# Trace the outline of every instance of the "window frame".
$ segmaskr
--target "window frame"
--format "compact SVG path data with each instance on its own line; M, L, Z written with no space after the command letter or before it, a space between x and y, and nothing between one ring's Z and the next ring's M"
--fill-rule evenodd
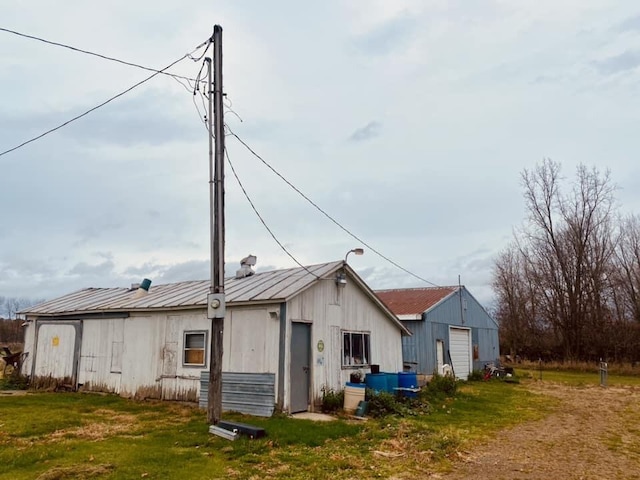
M182 367L207 367L208 339L208 330L185 330L183 333L182 358ZM202 348L187 348L187 337L191 335L203 335L204 339L204 344ZM186 358L187 351L191 351L194 350L203 350L203 363L187 363Z
M341 365L343 369L348 369L367 368L372 364L371 355L371 331L341 330ZM350 353L349 357L352 359L354 355L351 355L353 351L353 335L362 335L362 342L361 350L364 358L362 363L352 363L354 361L350 359L350 363L346 363L347 356L345 350L345 338L348 334L349 338L349 345Z

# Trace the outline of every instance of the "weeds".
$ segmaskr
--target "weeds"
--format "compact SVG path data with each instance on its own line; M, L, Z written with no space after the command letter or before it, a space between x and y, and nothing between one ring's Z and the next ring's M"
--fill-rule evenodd
M321 409L323 413L333 413L338 411L343 408L344 402L344 390L337 390L323 386L322 388Z

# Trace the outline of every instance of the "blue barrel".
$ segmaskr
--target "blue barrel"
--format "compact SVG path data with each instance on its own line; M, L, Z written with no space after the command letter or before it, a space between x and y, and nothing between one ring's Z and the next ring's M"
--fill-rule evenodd
M390 393L394 393L398 387L399 385L398 374L396 373L385 373L385 374L387 378L387 389Z
M366 374L365 381L367 387L373 390L377 393L383 391L387 391L387 378L386 374L382 373L376 374Z
M417 374L414 372L398 372L398 383L400 388L409 388L414 389L418 388L417 378ZM413 397L417 396L417 392L403 391L404 395L408 397Z

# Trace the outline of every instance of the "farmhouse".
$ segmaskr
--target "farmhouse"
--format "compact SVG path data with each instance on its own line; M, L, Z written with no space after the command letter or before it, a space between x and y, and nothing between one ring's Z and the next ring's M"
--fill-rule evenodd
M324 388L341 389L354 369L366 374L373 363L390 372L402 369L402 336L410 333L345 261L337 261L312 266L256 273L245 265L235 278L225 280L226 306L223 343L223 409L265 415L272 414L275 405L287 412L315 410ZM194 401L202 395L201 379L208 378L211 321L207 317L206 300L210 285L208 281L188 281L149 287L148 292L138 288L87 288L24 310L26 320L25 349L28 354L22 370L37 384L56 383L75 389L112 392L125 396Z
M375 291L378 296L398 317L407 328L412 332L412 336L403 337L402 342L404 366L420 373L431 374L436 371L442 374L446 364L450 365L456 377L466 380L472 369L482 369L486 363L496 362L499 358L498 326L496 322L464 286L385 290Z

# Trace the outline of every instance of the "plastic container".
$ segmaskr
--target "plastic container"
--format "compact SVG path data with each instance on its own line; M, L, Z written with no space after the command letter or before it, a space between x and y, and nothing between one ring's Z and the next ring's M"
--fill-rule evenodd
M404 389L418 389L417 374L414 372L398 372L398 384L399 388ZM413 397L417 396L417 392L402 390L403 394L408 397Z
M378 393L382 391L388 391L387 382L387 378L386 374L382 373L376 374L367 374L365 378L366 387L371 389L375 392Z
M398 386L402 388L418 388L417 375L415 372L400 372L396 375L398 375Z
M391 393L395 393L397 388L399 387L398 373L385 373L387 381L387 390Z
M355 387L347 385L344 391L344 403L343 407L346 412L351 413L355 412L360 402L365 400L365 390L364 385Z

